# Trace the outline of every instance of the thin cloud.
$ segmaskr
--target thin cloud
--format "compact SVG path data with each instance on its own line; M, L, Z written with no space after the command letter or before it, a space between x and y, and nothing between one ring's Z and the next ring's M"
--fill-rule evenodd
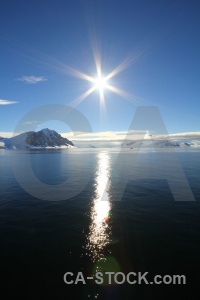
M38 121L27 121L23 123L26 125L34 125L38 124Z
M112 142L117 141L132 140L140 140L144 138L144 133L145 135L145 139L148 138L148 133L145 132L141 130L131 130L127 131L122 131L114 132L116 131L99 132L87 133L75 132L61 133L62 136L73 140L74 141L94 142L95 141L108 141ZM186 133L181 133L165 135L153 135L153 138L160 139L178 139L176 138L183 139L200 138L200 132L184 132Z
M116 131L118 132L113 131L99 132L90 133L76 132L62 133L61 135L64 137L68 137L73 139L73 141L118 141L123 140L128 137L127 136L131 139L140 139L144 134L144 132L143 131L135 130L132 130L128 131Z
M19 103L17 101L13 101L0 99L0 105L9 105Z
M23 76L20 78L19 78L15 80L21 81L28 84L38 84L36 83L47 81L47 78L43 76L36 76L32 75L30 76Z
M0 132L0 137L7 138L11 138L12 137L20 134L20 132L15 133L17 132Z

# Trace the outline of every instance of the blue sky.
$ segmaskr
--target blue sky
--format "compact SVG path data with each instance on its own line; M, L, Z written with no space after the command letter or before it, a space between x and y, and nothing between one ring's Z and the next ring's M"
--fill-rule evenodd
M101 58L101 71L105 76L118 66L124 66L124 69L109 80L108 84L127 93L125 97L104 88L104 107L102 107L98 88L75 107L89 120L94 132L107 131L127 131L138 105L151 105L158 106L169 133L196 131L200 131L199 113L200 109L200 17L200 1L162 1L158 0L128 1L109 0L105 1L51 0L20 1L8 0L1 1L0 18L0 62L1 66L0 87L0 132L13 131L20 120L26 113L41 105L56 104L76 105L75 99L94 86L93 82L74 77L70 67L90 76L96 79L97 73L95 66L94 53L98 53ZM49 127L60 132L71 131L64 123L54 121L42 124L38 127Z

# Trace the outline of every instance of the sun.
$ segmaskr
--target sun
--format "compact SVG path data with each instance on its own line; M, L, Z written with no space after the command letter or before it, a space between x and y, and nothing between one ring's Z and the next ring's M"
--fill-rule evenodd
M106 87L107 89L108 84L107 86L107 82L106 78L100 75L95 79L94 80L94 85L95 89L97 89L101 92L103 92Z
M100 105L103 107L105 102L104 95L106 91L111 92L118 95L122 97L128 101L130 101L134 100L134 102L138 101L136 96L130 94L124 90L112 85L110 82L111 79L129 67L134 61L134 57L131 57L127 59L120 64L111 71L111 72L104 76L104 73L102 72L102 68L100 55L94 54L96 70L96 76L92 76L88 74L82 72L66 65L64 65L65 69L65 72L73 76L86 81L90 83L91 85L85 92L70 102L70 105L75 107L78 105L91 94L95 91L99 92Z

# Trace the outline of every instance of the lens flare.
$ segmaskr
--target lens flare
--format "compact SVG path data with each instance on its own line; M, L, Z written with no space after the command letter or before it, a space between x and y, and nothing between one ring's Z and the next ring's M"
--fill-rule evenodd
M104 76L102 72L103 72L101 62L101 58L100 54L95 53L94 57L96 69L96 76L91 76L79 71L72 68L66 67L65 70L69 72L73 76L86 81L92 84L92 86L88 90L78 97L78 102L76 98L69 105L76 106L90 95L92 92L97 91L99 92L100 105L103 109L104 108L105 102L105 95L106 91L108 91L117 94L122 97L126 100L130 101L134 101L135 105L137 102L141 103L142 99L139 99L133 95L130 94L110 84L109 80L111 79L126 69L134 62L133 58L125 60L125 61L111 71L111 72Z

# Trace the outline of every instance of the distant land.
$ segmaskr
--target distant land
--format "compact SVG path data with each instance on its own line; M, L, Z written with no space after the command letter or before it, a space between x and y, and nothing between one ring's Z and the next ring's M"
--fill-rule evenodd
M45 128L40 131L36 132L32 131L26 132L15 136L11 138L6 138L0 137L0 148L13 149L45 149L66 148L70 148L74 147L74 145L71 141L66 138L63 137L58 133L56 131Z
M137 131L123 132L107 132L85 133L76 133L75 136L72 132L59 134L56 131L46 128L36 132L32 131L26 132L10 137L0 137L0 148L9 149L47 149L83 148L126 148L130 149L147 148L155 147L156 148L200 148L200 132L190 132L167 135L155 135L147 133ZM1 133L2 136L4 133Z
M200 148L200 132L190 132L173 134L165 135L159 135L149 134L148 130L147 132L137 131L130 131L126 132L124 131L114 132L109 131L105 132L86 133L82 134L73 136L73 133L62 134L63 136L67 136L71 138L76 147L81 148L128 148L132 149L144 148L149 148L153 147L158 148Z
M193 148L200 149L200 140L171 140L165 139L159 140L153 139L155 140L147 140L143 139L145 140L137 140L133 141L131 140L119 141L109 141L99 140L92 143L91 140L89 144L87 141L74 141L76 147L81 148L127 148L131 149L148 148L154 147L155 148L189 148Z

